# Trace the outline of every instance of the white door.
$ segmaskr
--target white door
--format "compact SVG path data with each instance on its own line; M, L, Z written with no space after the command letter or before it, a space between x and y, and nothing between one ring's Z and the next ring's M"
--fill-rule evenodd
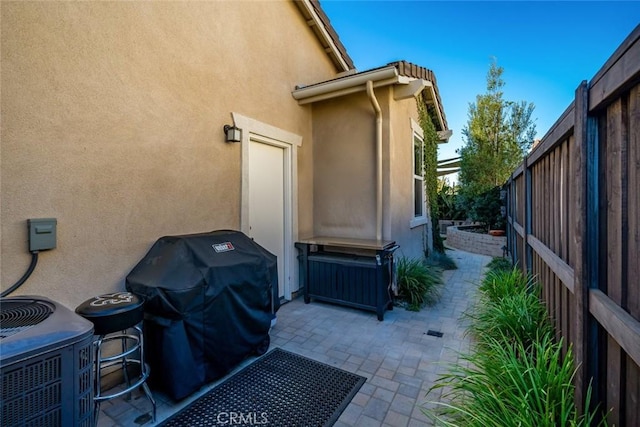
M248 167L249 179L249 236L266 249L277 256L278 278L278 294L280 298L284 297L285 281L285 273L289 267L286 261L285 240L286 202L286 149L282 147L251 139L249 146L249 163Z

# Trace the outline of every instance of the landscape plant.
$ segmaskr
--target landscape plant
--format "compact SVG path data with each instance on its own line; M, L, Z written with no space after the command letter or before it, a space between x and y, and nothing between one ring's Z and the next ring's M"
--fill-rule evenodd
M517 294L530 293L534 286L534 279L530 276L525 276L516 266L505 270L500 264L498 268L489 270L479 285L480 297L481 302L477 304L481 311L483 308L483 302L488 300L494 302L506 297L512 296Z
M471 321L470 331L474 337L480 337L477 341L477 345L481 346L486 345L486 341L501 340L508 343L520 343L524 349L533 344L541 335L552 334L553 329L547 318L545 306L538 299L537 286L529 291L515 292L495 300L484 298L480 306L467 314Z
M462 129L463 145L458 151L460 158L460 196L465 206L469 206L469 214L474 221L480 221L489 226L500 217L500 205L495 206L494 192L506 182L514 169L518 166L533 143L536 129L532 116L535 104L524 101L517 102L505 100L503 90L505 83L503 76L504 69L494 61L490 66L487 76L487 92L476 96L476 101L469 105L467 125Z
M552 332L541 333L529 347L519 341L510 344L505 338L485 338L483 349L462 357L462 362L454 366L451 371L441 377L431 391L438 389L443 391L438 414L435 418L438 425L451 426L486 427L502 426L507 427L527 427L594 426L595 414L588 412L582 416L578 415L575 405L573 379L575 372L571 350L563 357L562 352L562 340L555 342ZM587 402L590 398L590 390L587 394Z
M472 219L482 224L482 225L486 230L495 229L505 230L506 225L506 221L501 212L501 206L503 206L503 201L500 197L500 187L495 187L476 195L474 195L470 202L469 214ZM467 195L467 201L469 198Z
M432 246L434 251L441 252L445 252L444 244L439 231L439 224L440 212L438 202L438 188L437 167L438 145L439 139L433 118L434 112L430 111L422 99L417 103L418 109L419 123L423 133L424 150L423 151L423 172L425 187L425 194L428 206L431 223ZM420 98L424 96L421 93Z
M440 218L450 220L466 220L468 215L467 210L463 203L462 204L458 195L459 190L459 186L455 184L450 184L446 178L440 178L438 181L438 188L437 199L439 210Z
M487 265L488 271L503 270L512 270L513 265L510 259L505 257L494 257Z
M439 268L443 270L454 270L458 268L458 267L454 260L445 252L434 251L426 258L426 262L428 266Z
M398 289L398 297L409 311L418 311L426 305L432 305L439 299L441 287L443 283L441 270L428 265L422 260L414 258L400 257L397 261L396 278Z
M511 426L516 427L595 426L597 419L597 408L579 415L575 405L573 380L576 372L571 345L563 355L563 340L557 340L544 305L539 297L539 287L531 277L523 274L516 268L507 269L503 262L494 259L488 272L479 287L480 296L476 305L467 315L471 322L468 331L475 342L469 354L461 354L458 362L450 366L447 372L439 378L428 393L442 392L439 401L430 403L436 406L434 410L422 410L440 426ZM589 408L591 391L589 386L583 408ZM605 419L598 424L607 425Z

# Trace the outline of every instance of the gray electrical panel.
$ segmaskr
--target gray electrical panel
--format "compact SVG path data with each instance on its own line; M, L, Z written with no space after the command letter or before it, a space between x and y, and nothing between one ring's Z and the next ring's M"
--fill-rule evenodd
M54 218L43 218L39 219L28 219L29 239L29 252L53 249L56 247L56 236L57 220Z

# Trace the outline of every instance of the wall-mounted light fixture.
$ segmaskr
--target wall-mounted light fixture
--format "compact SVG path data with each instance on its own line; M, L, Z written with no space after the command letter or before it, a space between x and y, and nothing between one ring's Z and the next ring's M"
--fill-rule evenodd
M241 129L231 125L225 125L224 127L225 139L226 142L241 142Z

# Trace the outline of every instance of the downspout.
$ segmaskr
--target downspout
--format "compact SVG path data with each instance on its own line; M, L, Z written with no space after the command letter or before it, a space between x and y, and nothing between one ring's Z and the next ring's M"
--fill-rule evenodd
M382 240L382 212L383 208L382 197L382 111L374 93L372 80L368 80L366 83L367 94L374 110L376 115L376 240Z

